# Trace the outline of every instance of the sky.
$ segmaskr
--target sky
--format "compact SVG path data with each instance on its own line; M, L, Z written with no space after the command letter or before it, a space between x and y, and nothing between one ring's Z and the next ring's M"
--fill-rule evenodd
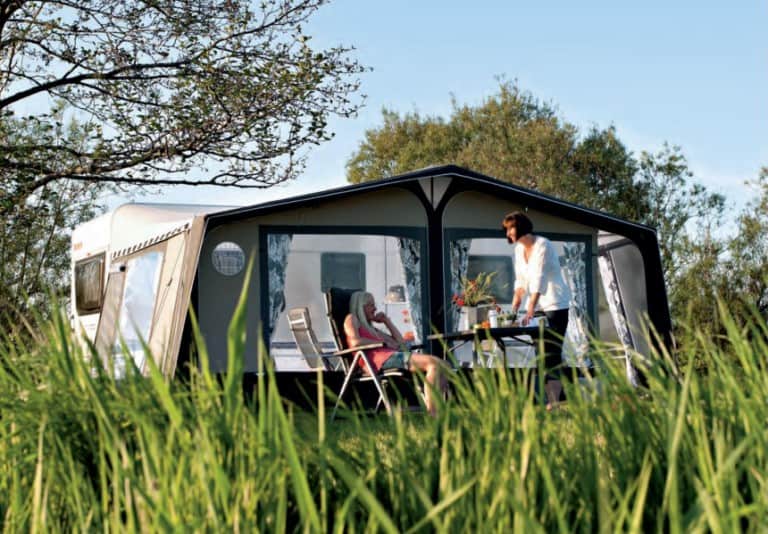
M356 118L331 120L334 139L312 150L304 174L289 184L265 190L212 190L188 187L169 190L142 200L166 202L249 204L346 185L345 164L364 137L364 132L382 124L381 108L449 117L452 97L462 104L478 105L498 91L498 77L516 81L520 88L557 107L560 117L585 131L591 126L615 126L619 137L633 153L659 150L665 142L681 147L697 182L725 195L733 214L742 208L752 194L743 182L756 179L761 167L768 165L768 3L750 0L738 2L677 0L613 1L583 0L579 2L552 0L527 1L477 0L471 3L451 0L333 0L315 14L306 27L316 47L342 45L355 46L354 57L371 70L360 77L366 104Z

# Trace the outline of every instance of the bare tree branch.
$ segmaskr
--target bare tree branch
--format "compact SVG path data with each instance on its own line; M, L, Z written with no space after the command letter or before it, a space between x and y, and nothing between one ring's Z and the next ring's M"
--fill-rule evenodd
M66 143L50 143L43 139L36 145L19 146L0 157L0 168L38 170L39 176L25 187L41 187L60 178L106 180L116 183L211 184L260 187L296 177L304 158L295 156L331 137L327 129L329 116L354 116L359 106L348 97L357 90L363 68L348 56L352 49L341 47L313 51L301 26L326 0L269 0L255 12L251 3L243 0L206 0L154 2L133 0L119 4L106 0L94 0L82 4L66 0L24 1L0 3L0 77L0 112L14 112L19 104L41 98L63 102L75 110L81 123L93 125L84 150L68 151ZM193 178L190 172L210 159L227 168L208 178L203 170ZM51 173L44 162L58 154L66 154L75 160ZM42 113L35 118L42 123L51 120ZM9 146L0 136L0 145Z

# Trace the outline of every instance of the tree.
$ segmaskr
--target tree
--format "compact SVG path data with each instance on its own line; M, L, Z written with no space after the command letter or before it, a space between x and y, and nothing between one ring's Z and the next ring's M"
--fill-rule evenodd
M357 76L362 70L344 46L314 51L302 25L327 0L264 0L256 11L248 0L132 0L48 1L0 0L0 113L5 119L15 116L38 125L41 130L54 129L57 118L46 106L47 101L61 102L77 116L88 136L85 143L73 144L65 138L53 144L46 138L20 145L0 137L0 168L21 172L11 188L4 187L4 198L18 199L56 180L105 181L128 184L214 184L247 187L266 187L296 176L302 166L305 147L329 139L328 116L353 114L359 106L349 99L358 86ZM23 111L42 106L44 111L30 113ZM50 162L64 160L69 164L51 166ZM207 165L197 176L190 170Z
M693 181L693 174L689 169L686 159L679 148L666 144L656 153L642 152L639 160L638 171L635 177L644 205L644 211L638 220L657 229L664 271L669 290L671 306L675 313L690 307L691 289L687 283L682 283L684 277L698 271L705 266L712 266L713 255L717 258L722 247L712 235L714 222L722 220L725 207L725 199L722 195L710 192L702 185ZM707 313L696 305L695 310ZM700 264L695 264L694 259L701 260ZM684 268L688 270L685 274L680 271Z
M714 236L711 230L705 226L701 229L699 239L691 239L687 234L677 243L676 250L677 265L672 279L668 281L670 287L669 298L675 325L675 333L679 346L688 346L701 333L714 337L724 332L717 308L718 298L731 303L731 277L724 270L723 259L728 245Z
M401 117L398 113L386 109L382 111L383 125L379 128L365 131L365 139L347 163L347 179L354 184L373 180L449 160L460 151L459 131L451 127L438 117L421 117L418 113L408 114Z
M758 194L752 199L738 217L736 233L728 245L728 258L725 264L725 269L732 283L731 295L750 307L756 309L762 317L768 319L768 167L763 167L757 179L748 183L756 189Z
M642 221L648 210L643 188L635 180L638 168L638 163L627 148L619 139L614 128L600 129L593 126L577 144L570 158L568 180L564 181L565 186L559 191L552 193L578 203L586 203L592 207L636 221Z
M417 113L401 115L391 110L383 110L383 126L366 131L364 139L347 163L348 180L353 183L376 179L426 166L450 163L465 166L510 182L637 220L647 210L642 206L632 205L640 196L634 181L637 164L611 128L601 130L593 127L580 141L578 128L559 118L554 107L539 100L513 83L502 81L497 94L487 99L478 107L453 103L453 111L448 121L438 117L423 117Z
M74 180L57 180L35 190L20 202L8 202L0 206L3 215L0 219L0 324L5 332L9 325L18 325L33 306L44 317L50 310L50 297L58 297L60 303L67 299L70 242L68 229L94 216L100 207L99 200L101 195L114 189L107 183L92 184ZM65 127L62 120L52 129L43 128L39 123L19 121L7 117L0 121L0 131L5 139L19 145L34 143L46 138L53 142L64 139L75 147L87 139L87 132L76 122L71 122ZM22 171L0 168L0 182L7 184L35 178ZM65 158L47 163L53 168L70 164ZM61 119L61 111L53 116Z
M498 95L489 98L479 107L461 106L454 100L452 114L448 122L439 117L423 117L417 113L401 115L391 110L383 110L384 125L380 128L368 130L363 141L347 163L348 178L351 183L358 183L412 170L416 168L446 163L469 166L478 171L501 177L522 186L543 189L553 186L566 169L568 155L574 148L576 129L571 125L561 123L552 107L535 99L531 94L520 90L517 86L508 82L501 82Z
M768 319L768 167L764 167L755 180L746 182L756 190L755 196L738 215L730 239L712 237L713 228L725 228L728 222L721 217L710 220L712 227L704 225L697 231L704 236L698 243L687 240L683 243L680 257L685 258L679 264L674 286L673 302L678 301L677 315L684 321L694 326L695 331L681 333L684 342L686 335L698 335L702 332L711 337L726 338L725 326L721 322L717 308L719 301L728 306L732 318L743 325L755 321L755 311L764 321Z

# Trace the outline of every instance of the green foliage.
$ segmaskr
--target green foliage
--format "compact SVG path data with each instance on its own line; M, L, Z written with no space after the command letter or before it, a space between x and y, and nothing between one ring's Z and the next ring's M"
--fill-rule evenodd
M573 193L565 197L580 203L585 202L592 207L636 221L645 221L647 206L647 202L643 195L642 187L636 180L638 163L622 142L618 138L613 127L603 130L593 126L578 144L573 153L571 178Z
M498 95L487 99L480 107L460 106L454 101L452 114L448 122L439 117L422 117L417 112L401 116L394 111L383 110L383 127L367 131L364 140L347 163L349 181L355 183L378 179L422 167L448 163L462 165L520 185L548 191L557 185L568 170L568 156L575 144L576 130L572 125L562 123L551 106L539 101L513 84L501 82Z
M4 167L0 165L0 288L0 329L14 328L33 306L38 313L49 314L52 295L66 301L69 286L70 248L69 229L95 216L100 207L101 197L113 188L107 183L89 184L73 180L59 180L36 188L33 184L39 175L32 170ZM47 129L37 121L21 121L9 116L0 116L0 139L17 147L32 147L40 143L52 146L69 144L80 145L87 142L89 128L75 121L66 121L60 107L53 115L55 126ZM60 168L74 163L65 153L48 162L48 166Z
M733 277L733 293L738 294L744 302L756 308L763 317L768 317L768 167L763 167L757 179L750 183L756 190L756 194L739 217L737 231L728 244L729 259L723 269ZM738 276L732 275L738 272Z
M678 335L686 339L694 335L696 330L709 331L717 340L725 337L725 325L720 321L714 303L719 300L727 303L732 314L743 324L758 318L764 322L768 317L768 229L768 168L763 168L756 180L747 183L755 188L755 195L738 216L735 229L729 236L717 238L713 234L716 229L720 229L726 221L722 217L709 220L698 228L699 240L684 238L679 244L682 251L679 255L682 259L673 279L671 298L677 316L684 323L695 324L697 328L693 330L680 329Z
M645 212L639 220L657 229L665 276L672 292L676 291L676 281L681 263L688 261L688 247L705 247L710 241L709 237L714 225L723 220L725 200L722 195L709 192L705 187L692 181L693 173L689 170L687 161L678 147L666 145L656 154L642 153L639 160L639 169L636 178L644 203ZM673 299L673 306L678 302Z
M737 316L742 315L738 299L732 294L730 277L724 275L722 262L726 246L705 231L700 240L696 242L686 238L679 244L681 252L680 256L682 260L678 268L669 296L676 325L676 334L680 342L685 346L699 331L708 332L716 339L723 331L716 305L718 298L731 303L731 308ZM684 325L693 325L693 329L684 328Z
M365 138L347 163L349 181L355 183L377 179L421 167L442 164L459 164L503 180L637 220L646 211L639 204L641 197L634 180L637 164L611 128L604 130L593 128L580 140L577 127L559 118L554 107L521 90L516 84L501 81L498 93L476 107L453 103L453 112L447 121L439 117L423 117L416 113L401 115L393 111L384 110L382 127L366 131Z
M49 324L44 335L25 348L6 339L0 350L0 516L4 529L15 531L155 531L159 530L272 531L518 531L522 532L667 531L763 531L768 524L768 455L765 450L768 385L766 362L768 331L763 322L738 326L721 306L725 343L714 344L708 332L700 332L682 352L703 359L714 372L702 375L691 368L674 369L665 353L653 355L646 391L629 388L621 366L604 360L600 373L577 386L565 381L569 401L563 408L548 413L521 382L524 377L491 370L453 377L455 394L434 419L420 413L398 412L392 417L368 418L346 410L342 420L327 422L322 389L318 391L318 413L300 412L279 398L268 357L262 359L264 379L259 382L252 401L242 398L242 369L235 364L221 380L204 371L193 372L188 386L166 381L154 367L148 380L130 372L120 383L86 364L61 319ZM232 325L229 347L241 351L242 326Z

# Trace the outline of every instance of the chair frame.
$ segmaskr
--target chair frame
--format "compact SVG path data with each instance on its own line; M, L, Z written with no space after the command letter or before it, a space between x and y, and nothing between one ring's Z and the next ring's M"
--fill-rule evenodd
M314 333L308 308L304 307L294 308L288 311L288 320L290 328L297 346L310 367L317 369L311 362L309 358L320 358L323 371L334 371L334 366L329 362L336 360L341 363L341 367L345 375L344 381L340 390L331 417L333 421L345 394L352 382L373 382L378 394L378 398L375 411L383 404L388 414L392 415L392 404L385 389L391 376L404 376L403 370L397 369L389 369L376 373L365 351L376 348L384 347L384 343L373 343L345 349L341 348L337 330L330 312L330 305L327 301L328 316L334 335L336 345L339 350L324 353ZM362 361L362 368L358 362ZM308 337L302 340L303 335Z

